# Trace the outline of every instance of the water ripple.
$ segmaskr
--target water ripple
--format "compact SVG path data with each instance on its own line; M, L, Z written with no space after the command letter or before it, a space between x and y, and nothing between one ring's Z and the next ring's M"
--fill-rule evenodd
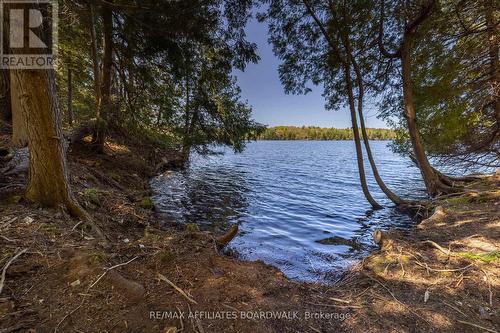
M251 260L261 260L278 267L291 278L306 281L332 282L343 269L373 249L371 235L374 229L386 229L393 227L407 230L414 224L410 217L395 210L379 190L370 172L366 172L368 184L375 198L388 207L374 212L364 198L359 183L353 143L337 141L261 141L249 144L247 150L241 154L227 153L221 156L205 158L194 156L188 170L181 172L169 172L152 180L152 186L155 192L154 200L158 209L180 222L198 224L203 229L219 232L234 223L239 223L241 232L232 244L233 249L243 258ZM372 148L381 176L394 191L404 197L413 197L425 194L418 170L408 161L390 152L386 142L372 142Z

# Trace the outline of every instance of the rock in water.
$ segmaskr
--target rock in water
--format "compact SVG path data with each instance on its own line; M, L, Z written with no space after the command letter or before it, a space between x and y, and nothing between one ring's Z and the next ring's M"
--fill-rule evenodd
M343 238L338 236L333 236L335 237L331 237L315 241L317 242L317 243L325 245L341 245L348 246L355 250L359 250L363 247L362 246L357 240L357 239L352 240Z

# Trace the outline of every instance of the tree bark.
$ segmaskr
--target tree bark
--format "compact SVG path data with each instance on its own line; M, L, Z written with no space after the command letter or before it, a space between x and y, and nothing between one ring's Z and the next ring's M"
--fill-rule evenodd
M27 130L26 132L25 122L23 121L21 100L22 98L21 93L21 89L18 83L15 79L13 70L10 70L10 93L11 99L12 121L12 145L19 148L27 145L28 141Z
M73 94L72 75L72 71L71 64L68 64L67 75L67 76L68 91L67 100L68 122L71 127L73 124L74 117L73 110L73 105L72 100Z
M347 61L347 65L344 66L344 72L347 88L351 118L355 144L357 160L359 175L363 193L367 200L372 206L374 209L378 209L383 208L375 200L371 195L368 188L364 167L362 150L357 122L356 112L355 107L355 100L353 90L353 85L350 70L349 61Z
M104 45L103 66L101 88L101 105L100 112L97 117L96 128L93 140L97 152L102 153L104 152L104 146L106 139L106 132L108 125L108 116L111 105L111 79L113 60L112 61L113 43L113 11L109 4L103 4L102 10Z
M95 103L96 111L95 109L96 118L95 127L93 133L93 142L97 141L98 131L101 121L101 106L102 102L101 89L101 77L99 61L98 54L98 49L96 29L95 28L96 24L94 6L90 1L88 5L90 13L90 20L89 27L91 38L91 54L93 66L94 83Z
M364 85L361 71L357 63L353 57L352 52L349 45L348 47L348 54L352 61L353 67L355 71L356 75L356 80L358 88L358 113L360 120L360 125L362 133L363 139L364 144L368 159L375 179L377 183L386 196L394 203L398 205L405 203L406 202L390 190L382 179L379 173L372 153L364 120L363 110L364 90Z
M1 69L0 72L0 113L3 120L9 121L12 119L11 102L10 79L9 69Z
M421 138L416 119L416 113L413 100L413 89L411 79L411 48L413 37L413 35L409 33L405 33L402 43L401 48L402 78L403 84L404 113L407 123L409 134L413 149L413 152L425 184L428 194L433 196L451 190L451 188L442 183L438 174L434 170L430 164L426 155L424 146Z
M96 101L95 100L96 108L96 115L99 116L100 112L101 99L100 92L101 94L100 85L100 75L98 53L98 49L96 32L95 25L96 25L95 20L94 6L89 3L90 19L89 27L91 38L91 49L90 47L92 61L93 65L94 85L94 90Z
M56 207L64 205L72 216L88 220L88 214L81 208L73 197L69 185L61 125L61 117L56 95L54 70L12 70L14 84L19 88L20 102L22 113L28 136L28 145L30 152L30 166L28 187L25 195L28 200L47 207Z
M102 90L101 94L103 101L103 105L109 107L110 100L111 88L112 61L113 43L113 13L111 7L105 3L102 10L104 41L103 69L102 81L101 90Z

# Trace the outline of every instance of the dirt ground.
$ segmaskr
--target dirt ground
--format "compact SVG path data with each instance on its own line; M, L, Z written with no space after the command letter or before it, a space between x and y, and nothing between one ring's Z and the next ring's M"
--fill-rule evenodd
M107 243L94 239L84 224L71 218L63 210L43 209L24 202L21 189L2 197L0 205L0 267L6 267L4 285L0 297L0 333L15 332L271 332L500 332L499 294L500 290L500 178L489 177L468 186L474 193L433 202L434 206L441 206L431 218L423 221L409 237L393 233L383 234L382 248L348 271L338 283L331 286L290 281L278 270L261 262L240 261L220 253L211 234L175 225L167 230L159 230L160 216L156 215L149 199L148 178L155 172L152 167L165 152L138 145L110 142L105 155L95 155L83 145L74 146L69 154L72 187L77 198L108 237ZM0 180L23 183L23 177Z

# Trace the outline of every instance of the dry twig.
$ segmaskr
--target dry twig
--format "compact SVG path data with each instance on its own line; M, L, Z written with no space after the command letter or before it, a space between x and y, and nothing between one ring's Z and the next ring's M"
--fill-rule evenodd
M58 323L54 329L54 333L57 333L57 331L60 326L64 321L67 318L77 311L80 307L81 308L84 303L85 299L85 295L82 299L81 303L74 309L70 312L65 315Z
M374 278L368 275L366 275L367 277L376 282L384 288L392 297L395 301L401 305L406 308L412 313L419 318L428 323L428 321L421 316L410 308L409 306L397 299L390 289L381 282Z
M492 308L493 306L493 293L491 287L491 285L489 277L487 273L484 269L481 268L481 270L485 276L485 279L488 285L489 295L489 304Z
M3 289L5 280L6 274L8 268L17 258L28 250L29 249L25 248L15 255L4 265L1 276L0 283L0 294L1 294Z
M106 268L105 272L98 277L96 281L89 286L87 290L91 289L94 286L111 270L112 270L118 267L124 266L130 263L138 258L137 256L132 259L124 263L118 264L108 268Z
M492 329L487 328L473 323L467 322L468 321L456 320L459 322L463 324L464 324L481 329L488 332L494 333L498 333L498 332Z
M438 244L430 240L427 240L422 243L426 243L431 245L440 251L447 255L453 255L453 253L451 251L444 248Z
M0 236L1 238L9 242L16 242L16 240L10 239L8 237L1 235Z
M167 278L163 275L159 273L157 273L157 276L159 280L166 282L177 291L190 302L195 304L199 304L191 297L183 290L177 286Z
M424 268L429 271L440 272L454 272L466 270L473 266L475 264L470 264L464 267L459 268L455 269L437 269L429 267L427 264L423 264L416 260L415 259L415 263L420 266Z

